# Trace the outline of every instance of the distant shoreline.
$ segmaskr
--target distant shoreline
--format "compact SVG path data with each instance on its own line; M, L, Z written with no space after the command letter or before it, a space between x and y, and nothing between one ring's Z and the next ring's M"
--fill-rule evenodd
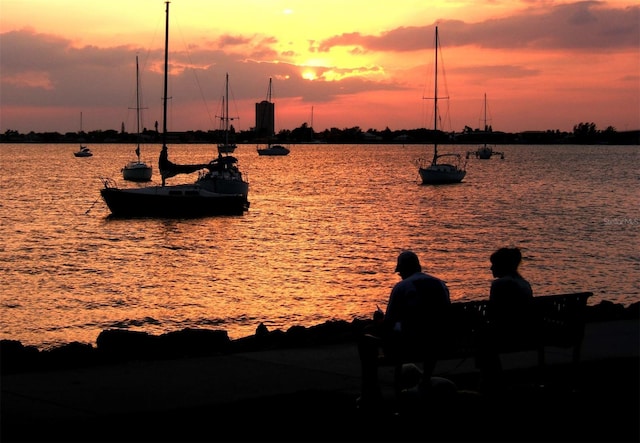
M317 133L310 133L307 128L303 133L298 129L280 131L271 142L289 144L392 144L407 145L436 143L465 145L470 144L514 145L567 144L586 145L640 145L640 129L636 130L619 132L614 129L602 131L594 129L585 133L579 131L569 132L562 132L558 130L536 131L526 131L515 133L509 133L497 131L480 131L474 130L458 133L449 133L424 129L400 130L392 131L388 129L380 131L370 129L365 131L357 127L341 129L334 128ZM93 144L133 144L138 143L137 135L113 130L61 134L57 132L21 134L17 131L8 130L0 135L0 143L25 143L68 144L72 143ZM187 131L183 132L170 132L165 135L167 144L214 144L223 139L219 131ZM234 134L234 138L239 145L264 143L251 131L242 131ZM139 144L158 144L163 142L161 134L156 131L146 131L142 135Z

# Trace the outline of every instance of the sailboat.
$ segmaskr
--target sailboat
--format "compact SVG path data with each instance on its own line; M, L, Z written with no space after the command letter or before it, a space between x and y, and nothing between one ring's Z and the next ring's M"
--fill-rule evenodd
M272 101L272 79L270 78L266 100L256 105L257 112L261 125L256 124L256 129L266 130L267 134L267 146L265 147L258 146L257 151L260 156L284 156L290 153L289 149L279 144L272 144L272 141L275 135L275 114L274 105Z
M170 161L168 156L167 133L168 50L169 34L169 4L167 0L166 9L163 107L162 149L159 160L159 168L162 179L162 185L131 188L119 188L112 179L103 179L104 188L100 192L113 217L157 217L180 218L222 215L242 215L249 207L248 195L249 183L243 177L237 166L237 158L220 154L208 163L200 164L177 164ZM199 171L201 173L193 184L166 185L166 180L179 174L190 174Z
M475 151L467 151L467 159L471 155L475 155L476 158L481 159L490 159L494 155L500 155L502 160L505 157L503 152L494 151L492 146L490 146L485 142L483 146L479 148ZM487 103L486 92L484 95L484 129L485 139L488 131L489 133L489 128L487 124Z
M140 115L141 111L140 96L140 90L139 71L138 58L136 55L136 114L137 136L137 146L135 150L137 160L130 161L123 167L121 171L125 180L137 182L143 182L150 181L152 177L152 167L141 160L140 155Z
M222 100L222 114L220 118L221 120L222 128L224 136L224 142L218 144L217 148L219 153L233 153L237 147L236 143L229 141L229 124L230 120L232 120L229 116L229 77L227 72L225 83L225 94Z
M460 154L451 153L439 154L437 139L434 143L434 152L431 160L423 159L416 160L419 174L423 184L445 184L458 183L462 181L466 174L466 166ZM436 25L435 32L435 85L434 90L434 136L437 137L438 109L438 53L440 48L438 30ZM438 161L446 157L451 159L451 163L444 163Z
M81 143L78 151L74 152L74 156L77 157L89 157L93 156L93 154L89 148ZM82 125L82 111L80 114L80 130L79 134L83 134Z

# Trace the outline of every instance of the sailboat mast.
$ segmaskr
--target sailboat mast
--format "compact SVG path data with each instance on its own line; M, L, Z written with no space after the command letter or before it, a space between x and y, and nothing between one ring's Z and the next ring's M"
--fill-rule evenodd
M438 111L438 107L437 103L438 99L438 48L439 44L438 37L438 28L436 25L435 32L435 60L434 93L434 154L432 164L436 164L438 154L437 153L437 129Z
M136 56L136 112L137 134L137 147L136 152L139 163L140 161L140 94L139 71L138 56Z
M484 95L484 130L486 133L487 129L487 107L486 92Z
M162 141L164 147L166 144L167 120L166 115L167 117L168 81L168 55L169 33L169 7L170 1L165 2L166 6L166 13L165 36L165 43L164 66L164 80L163 103L163 126Z
M488 129L487 124L487 107L486 92L484 95L484 130L485 136L484 134L485 141L484 146L486 149L487 145L486 141L487 139L487 134L486 134Z
M225 144L228 145L228 140L229 118L229 110L228 89L229 81L228 77L228 73L226 73L225 90L225 101L224 99L225 107L224 112L225 134Z

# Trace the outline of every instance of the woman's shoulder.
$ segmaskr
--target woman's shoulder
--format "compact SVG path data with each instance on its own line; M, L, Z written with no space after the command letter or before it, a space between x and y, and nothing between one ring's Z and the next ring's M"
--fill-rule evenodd
M531 286L527 280L518 275L508 275L494 280L491 284L491 295L519 295L529 297L533 297L533 294Z

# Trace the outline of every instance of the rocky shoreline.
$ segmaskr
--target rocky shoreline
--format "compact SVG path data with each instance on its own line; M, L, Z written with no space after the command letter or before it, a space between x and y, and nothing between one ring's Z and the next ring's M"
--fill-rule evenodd
M45 371L112 364L130 360L154 360L199 357L284 348L305 347L350 342L354 341L362 329L369 321L356 319L350 322L344 321L330 321L312 327L294 326L285 331L279 330L269 331L262 323L258 326L254 335L230 341L226 330L194 329L189 328L160 335L153 335L143 332L115 329L103 330L97 338L96 345L74 342L48 350L40 350L32 346L24 346L20 341L10 340L0 340L0 374L7 374L36 371ZM586 322L610 321L640 318L640 301L627 306L606 301L602 301L597 305L587 307L585 315Z

